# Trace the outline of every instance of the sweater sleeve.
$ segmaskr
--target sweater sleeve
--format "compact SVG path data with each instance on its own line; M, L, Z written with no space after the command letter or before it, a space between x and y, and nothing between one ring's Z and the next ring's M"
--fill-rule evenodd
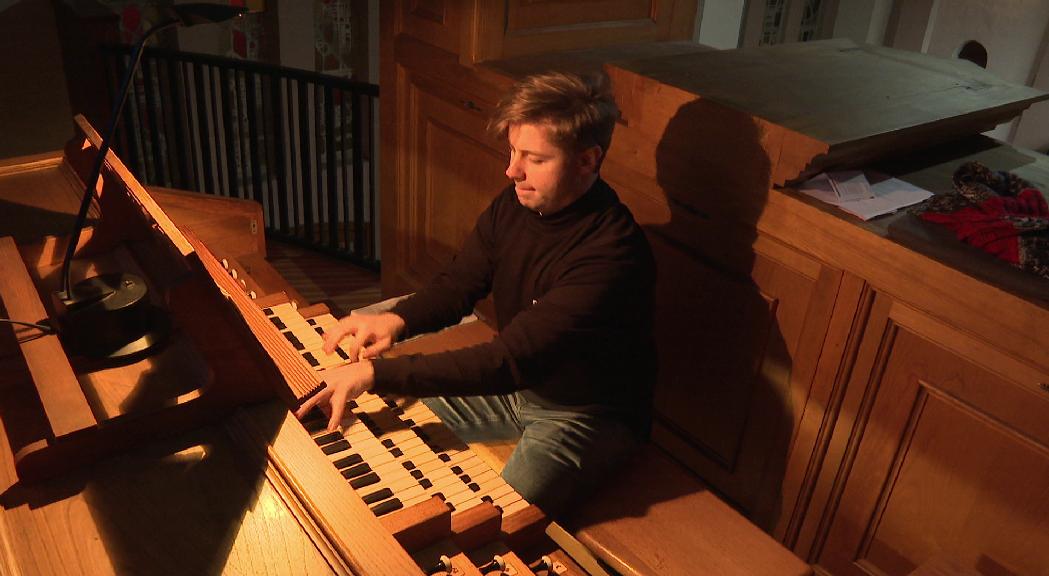
M475 304L490 292L493 272L492 244L494 220L498 207L498 197L479 217L472 231L455 257L439 274L412 296L396 304L390 311L404 319L406 330L402 337L407 337L437 330L453 325L472 312Z
M599 361L600 355L622 349L625 355L637 336L628 328L637 324L630 320L632 299L650 293L651 269L645 266L650 263L628 247L619 246L611 250L606 246L596 248L576 259L557 283L533 305L519 313L491 342L437 354L408 356L374 361L376 391L399 393L422 397L446 395L502 394L535 386L581 355Z

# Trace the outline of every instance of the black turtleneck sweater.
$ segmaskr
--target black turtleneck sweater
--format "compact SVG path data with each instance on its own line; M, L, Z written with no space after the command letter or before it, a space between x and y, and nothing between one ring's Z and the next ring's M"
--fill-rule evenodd
M581 198L555 214L541 215L520 205L511 184L483 212L457 257L436 278L411 297L397 304L392 311L405 319L407 336L436 330L456 323L491 291L494 297L498 335L492 342L450 352L374 360L374 391L400 393L419 397L500 394L519 391L528 399L545 407L618 415L642 432L647 430L655 365L651 331L654 262L647 241L628 210L604 181L599 178Z

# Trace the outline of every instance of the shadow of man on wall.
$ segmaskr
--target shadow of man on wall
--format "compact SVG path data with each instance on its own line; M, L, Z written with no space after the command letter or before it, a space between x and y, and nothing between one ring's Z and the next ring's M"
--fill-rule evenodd
M700 474L712 489L767 531L774 527L779 515L780 487L791 437L790 381L791 357L780 329L778 299L761 289L776 271L754 251L758 240L756 224L766 204L772 167L760 128L750 116L732 111L708 100L696 99L680 107L669 119L655 149L655 176L662 199L613 183L646 231L658 264L655 304L655 336L659 360L652 442ZM705 489L699 482L691 488L677 481L654 487L642 464L613 486L632 486L634 490L620 498L597 497L599 503L615 502L615 510L588 507L575 519L579 525L591 525L616 518L652 516L656 505Z

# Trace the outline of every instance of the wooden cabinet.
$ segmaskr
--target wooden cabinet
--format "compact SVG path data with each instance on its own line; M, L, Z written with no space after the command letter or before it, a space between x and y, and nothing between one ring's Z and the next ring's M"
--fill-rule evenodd
M813 558L817 566L833 574L905 574L932 558L945 557L986 574L1041 574L1049 564L1049 393L1044 387L1049 375L881 293L876 296L865 328L837 433L849 448L841 462L832 467L839 488L830 494L822 529L814 538Z

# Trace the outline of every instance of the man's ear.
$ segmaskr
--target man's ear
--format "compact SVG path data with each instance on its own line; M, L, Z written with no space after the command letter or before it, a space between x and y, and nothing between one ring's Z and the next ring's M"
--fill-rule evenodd
M600 165L603 154L602 148L598 145L595 145L582 151L577 157L580 170L585 174L596 173Z

